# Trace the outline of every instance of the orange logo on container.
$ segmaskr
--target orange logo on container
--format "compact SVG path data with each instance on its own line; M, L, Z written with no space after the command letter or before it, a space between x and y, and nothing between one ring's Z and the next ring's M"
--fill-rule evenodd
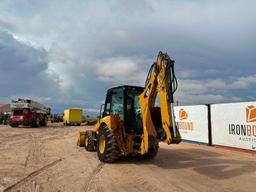
M182 107L179 111L179 119L182 120L188 119L188 114Z
M249 105L248 107L247 105L246 112L246 121L249 122L256 122L256 107L253 105Z

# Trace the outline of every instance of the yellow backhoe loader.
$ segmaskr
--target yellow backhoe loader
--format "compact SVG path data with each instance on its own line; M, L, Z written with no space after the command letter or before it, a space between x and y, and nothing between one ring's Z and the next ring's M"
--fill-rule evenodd
M129 86L127 85L115 87L108 90L106 97L105 104L101 106L99 122L98 120L94 130L87 130L84 132L80 132L80 139L79 144L85 146L86 151L97 151L99 160L105 162L113 162L121 156L142 156L146 158L152 158L157 154L160 141L170 144L174 143L177 144L181 141L181 137L176 125L174 117L173 102L173 95L177 88L177 81L174 72L174 60L171 60L167 53L159 52L156 62L152 64L146 80L145 87ZM157 95L159 96L159 103L160 107L155 106Z

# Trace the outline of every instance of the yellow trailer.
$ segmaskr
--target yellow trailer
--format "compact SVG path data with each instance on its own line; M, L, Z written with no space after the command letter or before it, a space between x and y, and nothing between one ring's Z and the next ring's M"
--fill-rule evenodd
M64 110L64 114L63 119L64 125L80 125L82 122L82 116L83 112L82 109L72 108L70 109L66 109Z

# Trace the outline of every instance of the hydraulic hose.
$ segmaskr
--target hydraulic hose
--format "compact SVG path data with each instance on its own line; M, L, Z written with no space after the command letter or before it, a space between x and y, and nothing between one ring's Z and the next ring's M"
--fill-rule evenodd
M153 70L156 66L156 63L153 63L150 68L149 73L148 71L147 77L145 83L145 87L146 87L148 83Z
M163 58L162 56L162 61L160 62L166 62L166 69L164 79L167 78L168 78L168 82L170 94L170 102L173 103L174 101L173 95L176 91L178 87L178 84L176 76L174 70L174 65L175 61L170 59L170 58L166 53Z
M170 93L170 102L172 103L174 102L173 95L176 91L178 87L178 84L176 76L174 70L174 65L175 61L170 59L170 57L166 54L163 55L161 62L162 62L166 61L166 65L167 63L164 79L167 78L168 78L168 82ZM149 73L148 71L147 77L145 82L145 86L147 86L148 83L150 78L153 71L154 69L157 74L157 63L153 63L150 68Z

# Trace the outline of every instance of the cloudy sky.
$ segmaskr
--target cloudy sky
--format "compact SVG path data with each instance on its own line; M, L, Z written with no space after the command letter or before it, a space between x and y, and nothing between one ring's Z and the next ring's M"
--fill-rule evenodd
M0 0L0 103L6 103L19 97L30 98L40 101L51 106L54 112L59 112L68 107L81 107L92 113L97 111L104 100L106 91L109 87L122 84L143 85L150 65L155 61L157 55L160 50L166 51L176 62L176 75L180 86L174 98L182 105L256 100L256 1L252 0L162 0L158 1L152 0L111 0L107 1L93 0Z

